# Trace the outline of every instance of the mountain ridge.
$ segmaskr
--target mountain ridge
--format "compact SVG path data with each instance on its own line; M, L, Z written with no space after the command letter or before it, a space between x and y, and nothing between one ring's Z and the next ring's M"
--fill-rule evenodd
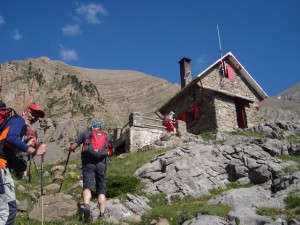
M300 120L300 82L296 84L284 91L263 101L260 108L260 114L262 121L267 122L286 121L299 122Z

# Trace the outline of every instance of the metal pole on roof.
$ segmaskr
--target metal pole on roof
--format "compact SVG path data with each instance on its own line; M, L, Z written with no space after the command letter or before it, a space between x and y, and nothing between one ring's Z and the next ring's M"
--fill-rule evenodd
M219 43L220 53L221 60L222 76L224 77L222 77L220 83L222 89L224 86L223 78L226 76L225 75L225 64L223 60L222 59L223 55L222 57L222 50L221 41L219 29L218 24L217 25L217 30Z
M219 30L218 23L217 25L217 30L219 43L220 53L221 59L222 57L222 51L221 40Z

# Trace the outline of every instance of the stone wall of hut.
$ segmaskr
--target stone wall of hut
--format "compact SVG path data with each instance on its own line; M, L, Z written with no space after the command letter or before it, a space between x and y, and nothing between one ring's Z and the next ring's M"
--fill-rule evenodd
M250 98L259 98L253 93L255 93L252 88L246 80L242 77L240 75L238 72L234 71L234 75L235 79L231 80L222 76L219 72L219 69L220 68L216 67L211 70L211 72L201 79L201 81L204 86L208 86L212 88L217 90L226 91L233 94L242 96Z

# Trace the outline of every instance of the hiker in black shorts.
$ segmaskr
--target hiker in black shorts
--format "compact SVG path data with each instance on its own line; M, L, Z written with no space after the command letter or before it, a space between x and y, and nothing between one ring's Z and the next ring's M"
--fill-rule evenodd
M96 193L98 197L98 201L100 213L100 217L104 216L106 205L106 166L107 156L112 155L114 151L112 144L110 135L102 131L102 126L100 122L93 122L91 126L92 126L92 130L85 131L79 135L75 143L72 143L69 148L69 151L74 151L79 145L83 144L83 150L81 154L82 165L83 181L83 190L82 194L84 205L84 210L83 208L85 222L91 221L91 214L89 204L92 196L92 192L94 188L94 179L96 182Z

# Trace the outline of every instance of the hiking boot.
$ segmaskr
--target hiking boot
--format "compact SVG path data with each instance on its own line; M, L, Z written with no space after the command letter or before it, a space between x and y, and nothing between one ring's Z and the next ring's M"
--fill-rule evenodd
M104 213L100 213L98 217L98 219L102 219L105 218L105 214Z
M83 211L84 217L84 221L87 222L91 222L91 214L89 205L85 205Z

